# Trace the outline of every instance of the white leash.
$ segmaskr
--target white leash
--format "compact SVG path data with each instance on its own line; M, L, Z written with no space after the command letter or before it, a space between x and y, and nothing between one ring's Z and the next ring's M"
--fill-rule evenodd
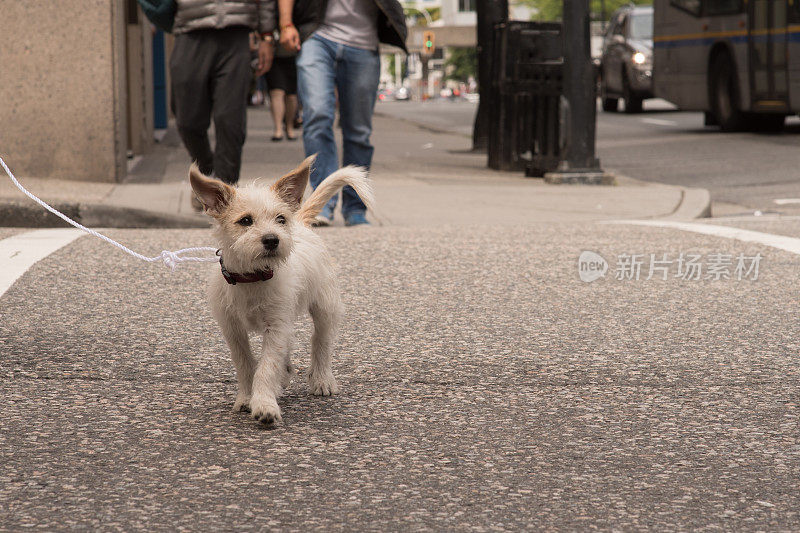
M211 247L195 247L182 249L174 251L163 250L159 255L152 257L148 257L138 253L115 241L104 235L99 233L76 222L44 202L28 191L20 184L1 157L0 158L0 164L18 189L35 202L47 210L73 226L103 240L129 254L141 260L148 262L153 262L162 261L174 271L178 263L187 262L219 262L219 257L213 257L183 256L187 253L206 251L216 252L216 249Z

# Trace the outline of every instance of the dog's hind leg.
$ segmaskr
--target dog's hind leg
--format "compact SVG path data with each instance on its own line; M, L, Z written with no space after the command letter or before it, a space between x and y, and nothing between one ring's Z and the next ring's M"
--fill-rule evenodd
M252 355L249 339L246 331L241 324L229 318L226 313L222 312L217 316L222 332L231 352L231 356L236 372L238 387L237 396L233 407L233 411L249 411L253 377L256 366L256 362Z
M312 336L311 357L311 362L308 379L310 392L315 395L327 396L338 393L338 386L331 369L331 361L334 343L336 338L341 317L343 311L341 301L338 293L330 294L318 299L311 304L309 309L314 325L314 331Z

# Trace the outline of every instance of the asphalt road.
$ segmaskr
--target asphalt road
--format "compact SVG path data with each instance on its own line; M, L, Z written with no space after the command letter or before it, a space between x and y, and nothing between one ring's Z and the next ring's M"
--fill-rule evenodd
M604 166L635 178L679 185L705 188L710 191L718 214L740 213L745 210L791 214L800 214L800 171L797 164L800 151L800 121L796 116L788 119L784 131L779 133L722 133L717 127L704 127L702 113L679 112L663 101L647 102L644 113L638 115L598 112L597 150ZM779 205L775 200L795 199L795 203Z
M236 387L229 355L203 300L207 265L183 265L173 273L162 266L142 263L91 237L80 238L35 264L0 299L0 529L238 530L513 531L546 529L800 530L800 375L797 363L798 255L765 246L664 228L592 224L533 224L501 227L480 223L474 226L429 228L381 227L319 230L337 262L347 312L333 367L343 391L333 398L310 397L303 379L308 363L309 321L300 319L294 358L301 372L281 401L285 423L270 431L231 409ZM762 255L758 279L682 280L672 264L668 279L617 280L625 254L667 254L674 259L681 253ZM213 244L208 230L113 230L109 235L150 256L163 249ZM588 284L578 279L577 258L585 249L599 253L610 263L606 276ZM741 219L724 223L800 237L800 221ZM23 230L2 230L2 238Z
M231 410L236 387L232 364L205 302L205 280L215 265L182 265L175 271L136 260L91 237L80 237L35 263L6 291L0 286L0 530L149 530L515 531L547 529L682 530L800 530L800 378L797 335L800 217L740 216L712 220L712 224L766 233L755 243L676 229L597 223L534 223L521 216L505 223L474 207L474 216L452 216L458 223L391 222L367 228L320 228L337 266L347 311L333 364L342 392L331 399L308 396L305 379L311 323L298 319L294 361L300 372L281 401L285 423L270 430ZM475 154L465 153L463 136L423 135L408 125L382 138L374 172L412 174L458 187L476 173ZM209 230L112 230L108 234L143 254L213 244ZM277 171L298 158L298 143L263 148L270 129L256 120L251 123L247 174ZM609 266L604 276L592 282L580 281L577 260L585 250L599 254ZM641 120L678 114L603 117L635 139L633 128L661 127ZM419 107L420 114L467 122L469 107ZM159 164L176 176L185 176L185 154L169 152ZM684 279L678 259L699 255L702 279ZM736 277L738 255L759 259L758 272ZM642 261L639 279L624 279L632 254ZM0 228L0 246L9 237L27 238L25 229ZM439 207L443 214L464 210L451 198ZM475 192L484 202L502 179ZM650 275L651 254L667 269ZM722 265L730 278L707 277Z
M474 117L477 105L463 100L436 99L424 102L404 101L395 101L377 102L376 107L376 113L396 118L400 118L438 130L458 133L471 138L473 129Z
M708 189L712 196L714 215L749 214L755 211L800 215L800 119L790 116L782 133L722 133L717 128L704 126L702 113L680 112L663 100L646 101L643 114L605 113L598 108L597 135L597 153L604 169L641 180ZM471 135L476 105L465 102L432 101L428 102L384 102L377 105L378 112L420 123L435 129L448 129L464 135ZM776 203L775 200L794 200L788 203Z

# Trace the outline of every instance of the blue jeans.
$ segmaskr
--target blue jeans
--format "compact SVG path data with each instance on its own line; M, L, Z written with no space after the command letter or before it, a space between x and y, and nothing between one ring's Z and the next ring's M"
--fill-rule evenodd
M372 118L379 80L380 62L378 52L346 46L314 35L303 44L297 59L298 93L303 107L303 139L306 156L318 153L310 178L311 186L315 189L322 180L339 168L336 142L333 129L336 105L336 91L338 91L340 121L343 137L343 159L342 166L351 165L370 167L374 149L370 142L372 127ZM342 214L346 217L353 212L366 212L366 207L352 188L348 186L342 190ZM332 212L337 202L337 194L325 207Z

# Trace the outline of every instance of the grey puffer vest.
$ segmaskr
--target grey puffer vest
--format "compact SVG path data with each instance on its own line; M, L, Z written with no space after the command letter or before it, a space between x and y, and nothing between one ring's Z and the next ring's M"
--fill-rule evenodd
M276 25L276 0L177 0L177 10L175 16L173 32L179 34L201 29L219 29L235 26L249 27L262 33L273 32Z

